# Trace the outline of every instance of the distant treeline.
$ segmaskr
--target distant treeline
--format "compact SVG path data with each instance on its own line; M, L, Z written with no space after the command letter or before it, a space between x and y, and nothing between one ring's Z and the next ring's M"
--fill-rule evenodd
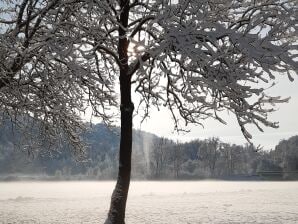
M132 174L133 178L138 179L193 179L216 178L222 179L237 178L251 178L256 177L259 173L273 172L280 173L279 177L290 179L293 177L288 172L298 171L298 136L294 136L287 140L283 140L276 146L274 150L269 151L257 150L257 148L248 144L243 146L221 142L218 138L212 138L204 140L197 140L186 143L180 143L164 138L160 138L152 134L141 131L135 130L133 139ZM8 122L0 127L0 176L5 177L26 176L35 176L46 179L91 179L100 180L115 179L117 172L119 138L119 129L115 128L112 130L101 124L93 125L90 130L83 137L89 146L86 155L86 159L78 162L71 152L71 147L64 145L54 150L36 149L32 150L27 148L23 145L13 144L20 135L15 135Z

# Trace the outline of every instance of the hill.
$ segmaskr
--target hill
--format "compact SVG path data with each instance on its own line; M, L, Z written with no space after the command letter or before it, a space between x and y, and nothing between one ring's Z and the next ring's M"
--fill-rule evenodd
M261 173L265 179L267 174L274 174L273 178L285 179L295 179L298 168L298 136L294 136L287 140L282 140L273 151L259 151L253 146L248 144L243 146L221 142L218 138L211 138L204 140L196 140L185 143L174 142L168 139L157 137L156 135L138 130L133 130L132 178L141 179L197 179L208 178L231 179L247 179L254 178ZM0 128L0 179L56 179L94 179L98 180L115 179L117 172L119 137L119 127L110 128L102 124L94 124L83 136L88 146L85 159L81 161L73 154L69 145L64 144L60 147L49 150L42 148L27 148L18 140L22 137L21 133L14 131L10 122L6 121Z

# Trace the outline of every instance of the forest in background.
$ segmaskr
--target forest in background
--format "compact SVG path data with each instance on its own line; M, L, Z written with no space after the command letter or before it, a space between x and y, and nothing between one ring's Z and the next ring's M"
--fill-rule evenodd
M133 135L132 174L133 179L170 180L180 179L184 180L205 179L209 178L218 179L258 179L263 176L279 179L296 179L298 171L298 136L294 136L286 140L281 140L275 148L269 151L259 150L250 144L242 145L223 143L219 138L211 138L203 140L195 140L185 143L177 142L135 129ZM39 148L31 149L16 140L21 136L13 130L11 123L7 121L0 128L0 172L1 180L35 179L56 180L106 180L115 179L117 174L119 139L119 128L109 128L103 124L92 125L83 137L88 145L85 159L80 161L72 154L69 146L65 145L49 150Z

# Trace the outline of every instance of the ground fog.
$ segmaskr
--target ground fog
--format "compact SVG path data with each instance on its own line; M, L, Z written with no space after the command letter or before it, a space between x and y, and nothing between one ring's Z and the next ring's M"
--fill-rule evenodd
M279 223L291 224L298 223L298 182L241 182L209 181L177 182L145 182L132 182L129 194L126 220L128 224L172 224L223 223ZM0 223L31 223L103 223L107 213L114 182L9 182L0 184Z

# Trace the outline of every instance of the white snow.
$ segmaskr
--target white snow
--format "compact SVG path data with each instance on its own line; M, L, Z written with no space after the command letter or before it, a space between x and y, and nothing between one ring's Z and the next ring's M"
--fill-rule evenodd
M126 223L131 224L154 224L219 223L282 223L293 224L298 222L298 182L240 182L208 181L174 182L145 182L132 182L128 202ZM104 223L110 201L110 197L114 186L114 182L10 182L8 183L0 183L0 223L26 223L30 224L39 223Z

